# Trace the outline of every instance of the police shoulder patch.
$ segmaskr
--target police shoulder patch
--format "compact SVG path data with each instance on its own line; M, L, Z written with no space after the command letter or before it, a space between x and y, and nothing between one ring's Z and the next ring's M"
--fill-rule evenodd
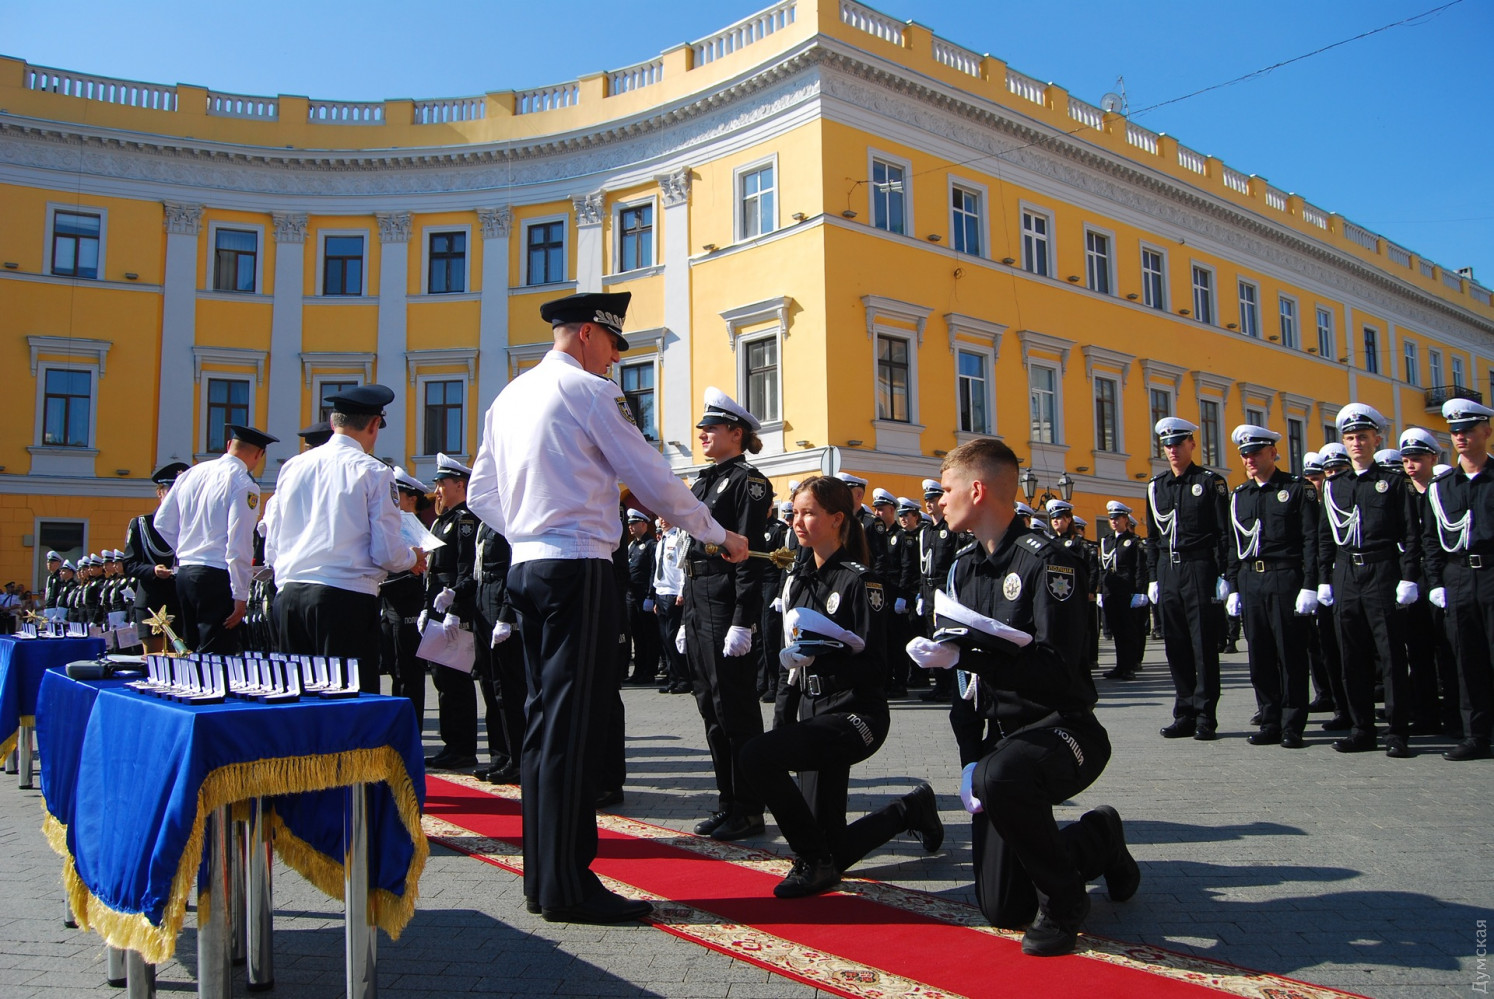
M1056 564L1050 564L1045 567L1045 581L1048 592L1056 599L1060 601L1066 601L1072 595L1075 589L1075 570L1067 566Z
M1304 484L1303 489L1304 496L1309 500L1316 501L1317 497L1317 493L1315 487L1310 484Z
M1222 496L1227 494L1228 489L1227 484L1223 478L1216 477L1215 481L1217 493Z
M391 501L396 508L398 508L399 502L398 484L391 482L390 487L390 491Z
M473 523L465 519L461 522L460 529L460 533L462 537L471 537L475 532L475 527Z
M257 494L253 492L247 493L247 504L251 510L256 508L259 502L259 498Z
M760 501L767 495L769 486L766 480L755 477L749 477L747 488L749 497L755 501Z
M625 397L620 395L615 398L615 402L621 414L626 421L636 427L637 423Z
M885 591L880 583L867 582L865 585L869 604L873 612L880 612L886 604ZM827 602L827 609L833 611ZM838 597L838 593L833 596Z

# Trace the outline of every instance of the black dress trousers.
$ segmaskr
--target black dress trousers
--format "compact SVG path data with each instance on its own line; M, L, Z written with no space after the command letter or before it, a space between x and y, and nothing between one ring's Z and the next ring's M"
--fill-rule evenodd
M379 694L380 659L379 600L377 596L319 584L289 583L276 594L275 609L281 651L290 654L329 656L358 659L359 690L366 693Z
M180 610L179 627L173 629L192 651L205 654L236 655L242 651L242 642L238 628L230 629L223 624L234 612L235 607L228 570L206 566L179 566L176 576L176 589Z
M1193 718L1199 726L1216 727L1220 684L1219 655L1221 633L1217 622L1221 614L1215 600L1218 571L1211 557L1170 562L1165 551L1158 565L1159 600L1165 651L1175 688L1174 718Z
M1300 569L1264 563L1265 571L1256 571L1249 561L1240 570L1237 583L1241 601L1243 633L1248 644L1250 673L1260 711L1262 729L1301 734L1307 721L1308 687L1308 645L1309 619L1295 615L1295 603L1303 581Z
M730 658L723 653L723 639L733 622L735 580L730 574L723 573L692 578L686 590L683 620L686 636L686 655L690 663L693 692L704 723L719 793L718 810L747 815L761 815L765 807L749 784L742 779L738 754L749 740L763 733L762 715L756 687L757 662L750 652Z

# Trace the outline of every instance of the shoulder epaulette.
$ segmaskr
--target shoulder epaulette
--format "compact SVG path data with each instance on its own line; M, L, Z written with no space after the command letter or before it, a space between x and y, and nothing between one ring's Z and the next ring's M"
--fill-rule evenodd
M956 551L955 557L958 558L963 556L968 553L975 551L979 546L978 541L972 541Z
M847 569L859 575L866 575L871 572L867 567L857 562L846 560L841 564Z
M1019 539L1019 543L1035 553L1042 553L1048 546L1050 540L1056 540L1036 532L1032 532L1024 535Z

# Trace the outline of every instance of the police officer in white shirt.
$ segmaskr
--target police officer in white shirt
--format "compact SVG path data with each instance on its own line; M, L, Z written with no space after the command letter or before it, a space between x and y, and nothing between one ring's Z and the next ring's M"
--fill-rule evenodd
M589 868L597 849L595 812L605 732L605 710L619 690L613 652L623 610L610 559L618 540L617 508L620 482L625 482L642 503L703 542L724 545L729 561L746 559L747 538L722 529L639 431L619 386L604 376L628 345L621 331L630 293L583 293L543 304L540 317L552 326L555 348L503 390L488 411L468 493L469 508L510 542L514 553L508 585L524 645L530 697L522 757L524 885L527 905L552 921L607 923L641 919L652 907L609 892Z
M281 652L357 658L361 691L379 692L380 632L379 585L390 572L424 571L424 556L402 538L398 493L392 470L370 454L384 425L383 408L394 400L394 392L381 385L358 386L329 397L333 433L328 443L292 457L280 468L273 514L266 533L266 562L273 566L278 592L274 607Z
M181 620L176 631L187 645L199 653L235 654L242 650L242 638L236 630L247 612L252 570L254 529L258 519L260 491L250 471L261 463L268 447L279 439L253 428L231 424L226 427L230 438L225 453L216 460L199 464L180 475L154 515L154 528L177 553L176 588L181 607Z

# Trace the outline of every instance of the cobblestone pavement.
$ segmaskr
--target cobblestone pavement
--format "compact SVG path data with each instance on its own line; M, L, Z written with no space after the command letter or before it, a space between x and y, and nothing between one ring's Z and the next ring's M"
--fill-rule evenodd
M1219 742L1164 741L1156 730L1170 718L1171 686L1156 642L1140 679L1126 684L1101 680L1100 717L1110 731L1115 754L1099 783L1059 810L1062 822L1103 801L1118 807L1143 873L1142 891L1126 905L1113 904L1096 888L1088 931L1115 939L1150 944L1385 999L1450 999L1488 993L1487 925L1494 912L1494 764L1441 760L1446 739L1414 738L1411 760L1336 755L1315 723L1301 752L1246 744L1254 702L1243 655L1226 656ZM646 926L606 928L549 924L525 912L516 876L436 846L422 881L418 913L398 942L379 941L380 991L386 997L473 993L495 996L654 996L672 999L796 999L825 994ZM60 863L42 839L40 795L16 789L7 776L0 785L0 988L3 997L54 999L110 994L100 938L61 927ZM957 801L958 765L944 710L912 699L895 702L892 734L880 753L852 772L852 815L927 778L938 792L950 833L940 854L925 858L910 838L900 838L864 861L854 873L970 902L969 824ZM713 807L712 782L700 721L689 696L661 696L650 688L627 688L629 778L620 813L684 830ZM323 999L342 993L341 905L320 895L292 872L276 868L276 997ZM162 994L194 990L195 936L190 915L174 960L157 970ZM435 691L430 693L426 743L435 749ZM770 821L768 848L786 850ZM240 970L235 992L246 994Z

